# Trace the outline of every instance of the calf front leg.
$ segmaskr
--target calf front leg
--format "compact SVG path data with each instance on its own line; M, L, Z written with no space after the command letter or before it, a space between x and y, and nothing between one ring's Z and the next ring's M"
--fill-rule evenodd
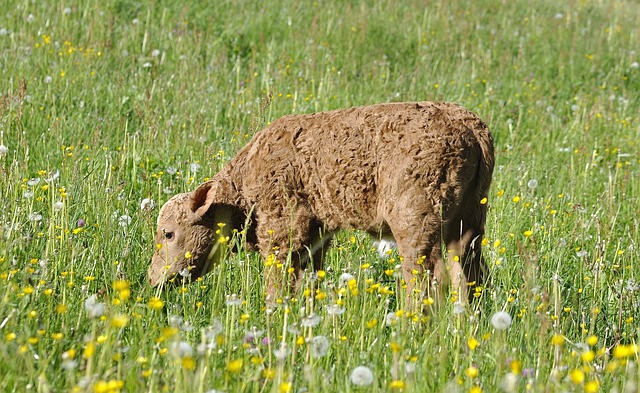
M269 306L282 302L284 298L297 292L302 284L303 272L311 260L315 269L320 269L327 246L332 237L332 233L324 234L321 226L317 224L308 210L304 208L295 208L290 210L289 215L275 214L269 220L268 215L259 215L257 233L261 252L265 262L264 270L266 299Z

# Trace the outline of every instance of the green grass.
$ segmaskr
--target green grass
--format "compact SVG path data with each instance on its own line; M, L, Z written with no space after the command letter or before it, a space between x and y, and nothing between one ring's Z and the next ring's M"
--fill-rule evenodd
M220 391L283 392L306 391L475 391L635 391L640 381L637 346L639 327L640 97L640 5L632 1L473 1L424 3L419 1L307 2L206 2L182 5L172 1L38 2L4 0L0 17L0 144L9 150L0 156L0 385L2 391ZM449 301L425 317L403 312L402 289L392 275L398 256L382 261L362 233L340 233L329 255L324 277L304 283L307 291L273 313L265 312L261 260L257 254L240 252L198 283L158 294L146 284L145 272L153 249L153 232L158 207L174 193L186 191L215 174L262 126L280 116L382 102L445 99L463 104L487 121L496 139L497 163L490 199L485 251L491 274L473 310L457 314ZM359 387L350 380L356 366L368 366L374 377L371 386ZM514 319L506 330L495 330L490 318L502 310ZM313 337L325 337L329 350L316 356ZM148 212L139 207L144 198L154 199L156 208ZM341 273L353 274L356 282L341 288ZM328 306L339 304L345 312L332 317ZM316 326L307 325L312 312L322 317ZM242 302L227 301L235 293Z

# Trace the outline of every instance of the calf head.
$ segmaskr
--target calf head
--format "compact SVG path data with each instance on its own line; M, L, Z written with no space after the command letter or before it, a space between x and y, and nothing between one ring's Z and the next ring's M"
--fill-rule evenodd
M216 195L216 185L211 181L202 184L193 192L176 195L164 204L159 213L155 238L155 249L148 272L148 277L152 286L157 286L163 284L168 280L174 278L179 282L185 281L189 282L208 273L216 263L222 259L226 250L225 243L232 231L231 212L228 206L215 203Z

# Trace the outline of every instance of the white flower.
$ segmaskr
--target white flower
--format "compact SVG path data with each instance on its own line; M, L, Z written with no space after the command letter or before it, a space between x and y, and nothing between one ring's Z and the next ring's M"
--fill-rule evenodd
M282 343L279 349L274 349L274 352L273 350L274 355L278 360L282 360L286 359L290 352L290 350L285 343Z
M390 326L394 325L399 321L399 317L397 316L395 312L388 312L385 318L385 322L386 326Z
M377 248L378 254L381 259L386 259L397 246L396 242L394 241L387 240L383 239L380 240L373 243Z
M131 222L131 217L130 217L127 215L122 215L118 218L118 222L120 226L124 227L128 226Z
M536 179L532 179L528 181L527 185L531 190L535 190L538 186L538 181Z
M640 68L640 62L639 64L636 60L636 62L634 62L631 64L631 68L636 69Z
M264 333L264 330L258 330L255 326L246 332L246 338L256 341L260 339Z
M142 211L150 211L154 209L155 207L155 202L154 200L149 198L146 198L142 200L140 206Z
M243 300L236 295L237 294L232 294L231 296L227 295L226 300L225 302L227 306L238 306L242 304Z
M170 315L168 319L169 319L169 324L173 327L180 327L180 324L181 326L183 322L183 318L179 316L174 315Z
M415 372L416 368L416 362L409 362L405 363L405 373L407 374L411 374Z
M327 313L332 316L337 316L341 315L345 312L345 308L343 308L336 304L331 304L333 305L327 306Z
M373 373L369 367L363 366L358 366L351 372L350 377L351 383L357 386L367 386L372 384L374 377Z
M53 208L54 211L61 211L63 209L64 205L65 204L61 201L58 201L54 203Z
M33 14L29 14L26 18L26 20L28 23L32 23L35 19L34 15Z
M345 286L348 282L354 279L354 276L348 273L342 273L339 278L339 282L341 287Z
M184 341L174 342L170 345L169 350L174 357L179 359L187 357L193 357L193 348L188 342Z
M150 62L146 62L141 66L144 68L148 68L152 67L152 64Z
M50 84L52 81L52 77L48 75L46 77L45 75L44 81L46 84Z
M303 317L300 323L301 327L313 327L319 324L321 320L321 317L314 313L310 314L310 315Z
M85 310L90 318L98 318L105 314L106 310L106 304L97 301L97 297L95 294L90 296L85 300L84 305Z
M509 393L518 391L518 384L519 376L516 374L510 372L509 374L508 372L500 383L500 387L501 387L503 391Z
M59 170L54 171L56 172L50 172L49 176L46 180L47 182L51 182L56 180L59 178L60 174Z
M496 330L506 330L511 326L512 322L512 318L507 312L503 311L497 311L491 318L491 323Z
M216 318L214 318L211 323L211 325L205 328L203 333L206 340L214 342L216 341L217 337L224 329L222 323Z
M31 221L38 222L42 221L43 218L41 214L35 213L31 213L29 216L29 220Z
M0 144L0 157L3 157L7 155L9 150L6 145Z
M312 357L318 358L323 357L327 354L330 344L329 340L324 336L314 336L311 341L311 353Z
M298 335L300 333L300 329L299 329L297 324L295 323L294 323L287 326L287 332L294 335Z
M65 9L64 7L63 13L64 15L68 15L71 14L72 11L70 7L66 7Z

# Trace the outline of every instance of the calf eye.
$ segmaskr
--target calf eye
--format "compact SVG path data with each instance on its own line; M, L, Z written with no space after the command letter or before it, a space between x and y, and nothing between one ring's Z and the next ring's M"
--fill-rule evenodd
M166 239L166 240L170 241L173 240L174 236L174 232L168 232L164 230L166 229L162 229L162 232Z

